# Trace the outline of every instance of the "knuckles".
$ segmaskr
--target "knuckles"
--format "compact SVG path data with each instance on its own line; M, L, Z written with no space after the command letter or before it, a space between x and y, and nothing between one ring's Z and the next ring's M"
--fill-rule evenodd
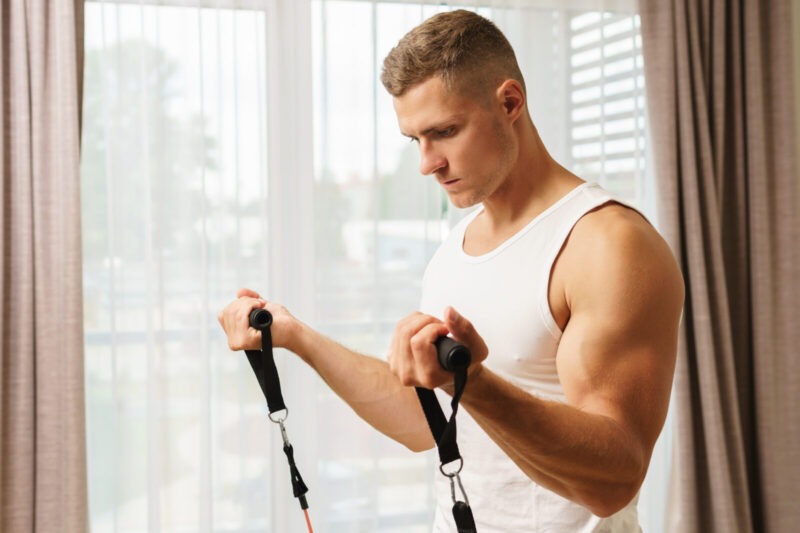
M412 336L415 332L412 326L407 322L402 322L398 324L396 332L400 337L404 338L408 338Z
M412 375L408 374L403 374L400 378L400 380L403 386L409 387L415 385L415 380L414 380Z
M249 349L249 345L257 341L260 346L260 334L254 339L250 332L249 317L251 310L257 307L266 307L260 304L253 306L253 298L247 295L243 295L231 302L218 313L217 318L227 337L227 344L230 350L235 351ZM280 312L286 309L278 305L276 310Z
M429 323L435 320L433 317L428 316L423 313L416 311L406 316L397 323L394 330L395 335L410 338L415 334L423 327ZM427 320L420 324L420 317L427 317Z
M428 343L422 338L418 335L414 335L410 341L410 345L413 351L423 351Z

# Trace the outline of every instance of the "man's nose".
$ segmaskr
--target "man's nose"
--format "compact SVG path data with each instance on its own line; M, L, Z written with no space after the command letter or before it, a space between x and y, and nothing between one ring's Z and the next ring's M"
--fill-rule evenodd
M443 154L431 147L429 143L423 139L421 140L419 145L420 151L420 173L424 175L429 175L446 166L447 165L447 161Z

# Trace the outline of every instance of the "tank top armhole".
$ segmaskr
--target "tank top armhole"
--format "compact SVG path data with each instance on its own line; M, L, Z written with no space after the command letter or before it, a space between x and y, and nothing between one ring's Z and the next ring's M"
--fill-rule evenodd
M572 232L576 224L588 213L612 203L615 203L634 210L650 224L649 220L637 209L626 202L618 200L607 193L599 197L593 202L583 208L568 227L562 237L558 238L558 246L552 251L548 255L545 265L547 265L546 274L547 280L539 297L539 310L544 324L552 336L554 340L559 341L564 331L559 327L553 315L549 302L549 291L556 260L563 249L569 236Z
M549 257L545 264L549 265L546 271L547 275L547 282L544 284L542 292L539 296L539 310L544 324L551 335L556 342L560 341L563 332L557 323L552 313L549 302L549 290L552 273L556 257L563 247L564 241L562 239L561 245L553 256Z

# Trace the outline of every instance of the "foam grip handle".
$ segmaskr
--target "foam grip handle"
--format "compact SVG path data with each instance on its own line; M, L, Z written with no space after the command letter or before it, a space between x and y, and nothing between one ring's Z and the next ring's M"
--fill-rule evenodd
M261 308L252 309L249 315L249 322L250 326L254 328L260 330L269 327L272 323L272 316L270 312L265 309Z
M446 370L453 372L458 368L470 366L471 358L471 354L468 348L462 344L449 337L443 336L438 338L435 344L437 348L440 365Z

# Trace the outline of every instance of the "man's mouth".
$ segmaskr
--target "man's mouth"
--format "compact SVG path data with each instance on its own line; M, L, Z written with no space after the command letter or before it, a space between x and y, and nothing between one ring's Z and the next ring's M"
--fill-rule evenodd
M461 180L459 179L454 179L443 182L442 181L442 186L447 187L452 185Z

